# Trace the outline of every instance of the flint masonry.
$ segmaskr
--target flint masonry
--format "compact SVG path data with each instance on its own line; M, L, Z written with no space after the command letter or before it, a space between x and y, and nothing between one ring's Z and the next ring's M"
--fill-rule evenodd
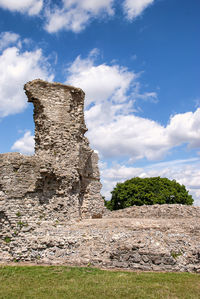
M104 204L100 192L101 186L98 165L98 156L89 146L88 140L84 135L87 130L84 119L84 93L81 89L57 83L49 83L38 79L26 84L24 88L29 102L33 102L34 108L35 136L35 154L32 156L26 156L16 153L0 154L0 211L1 219L11 223L16 221L19 214L25 216L30 220L35 221L42 215L46 220L51 219L65 220L69 219L86 218L100 218L104 208Z

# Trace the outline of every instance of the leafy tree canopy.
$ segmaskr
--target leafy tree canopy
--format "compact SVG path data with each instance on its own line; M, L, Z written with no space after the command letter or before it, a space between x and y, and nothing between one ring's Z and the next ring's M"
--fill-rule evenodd
M118 183L111 193L112 197L110 201L105 201L106 207L111 210L116 210L121 209L135 205L139 206L143 205L164 204L178 204L193 205L193 199L191 195L189 195L184 185L181 185L174 180L170 180L166 178L156 177L146 178L142 178L136 177L122 183Z

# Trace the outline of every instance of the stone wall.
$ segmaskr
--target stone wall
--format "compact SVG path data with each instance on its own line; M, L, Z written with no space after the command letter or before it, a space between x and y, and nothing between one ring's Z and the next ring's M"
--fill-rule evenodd
M18 223L15 227L7 226L8 228L4 233L4 238L0 238L0 264L15 262L54 265L63 265L94 266L104 268L116 268L132 270L149 271L187 271L200 273L200 207L188 207L176 205L164 205L160 206L152 206L149 213L148 206L129 208L122 212L115 218L115 212L100 219L84 219L80 221L47 221L42 218L35 223L26 222L24 216L18 215ZM164 215L165 211L167 215L164 219L157 214ZM4 217L6 223L9 220Z
M25 156L18 153L0 154L0 213L1 217L0 221L6 221L14 226L19 220L19 215L22 216L25 223L33 223L40 219L64 221L68 219L89 218L101 217L104 208L104 204L100 194L101 185L98 164L98 157L96 153L90 149L88 140L84 135L87 130L84 119L84 92L80 89L57 83L50 83L40 80L35 80L25 85L25 91L28 97L28 101L33 103L34 107L35 135L35 152L34 156Z
M149 271L188 271L200 273L200 207L176 205L161 205L134 207L112 212L105 209L100 193L101 187L98 166L98 156L90 149L87 138L83 135L86 131L83 112L84 100L84 94L82 90L57 83L49 83L39 80L35 80L26 84L25 88L28 100L34 104L35 136L35 156L24 156L18 153L0 154L0 264L16 262L40 264L62 264L85 266L89 265L107 268L116 268Z
M196 206L185 205L179 204L157 204L155 205L150 205L134 206L123 209L117 210L112 212L107 210L103 217L106 218L130 218L151 219L185 219L200 219L200 207Z

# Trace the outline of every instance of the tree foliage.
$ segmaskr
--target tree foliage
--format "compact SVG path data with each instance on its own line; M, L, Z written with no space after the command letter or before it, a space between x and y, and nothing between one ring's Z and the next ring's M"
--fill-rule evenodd
M121 209L135 205L139 206L143 205L164 204L178 204L193 205L193 199L191 195L189 195L184 185L181 185L174 180L170 180L166 178L156 177L146 178L142 178L136 177L122 183L118 183L111 193L112 197L110 201L105 202L106 207L111 210L116 210Z

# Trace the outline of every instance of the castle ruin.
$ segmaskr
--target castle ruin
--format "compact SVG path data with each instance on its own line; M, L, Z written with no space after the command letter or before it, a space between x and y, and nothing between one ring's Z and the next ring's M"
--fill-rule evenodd
M100 193L101 186L98 165L98 155L90 149L88 140L84 135L87 129L84 120L84 92L80 89L56 83L50 83L40 80L35 80L25 85L25 91L28 97L28 101L34 103L35 139L35 154L31 156L26 156L16 153L0 154L0 264L6 264L16 262L53 265L51 264L72 265L88 265L109 268L116 268L147 271L186 271L200 273L200 207L176 205L133 206L122 210L109 212L104 207L104 203Z
M26 156L16 153L0 154L0 217L12 222L16 221L18 215L26 215L29 220L35 221L39 218L63 220L82 218L97 218L101 217L104 207L104 203L100 193L101 186L98 165L98 156L89 146L88 140L84 135L87 130L84 119L84 93L81 89L57 83L49 83L38 79L27 83L24 87L29 102L33 102L34 108L35 134L35 154L32 156Z

